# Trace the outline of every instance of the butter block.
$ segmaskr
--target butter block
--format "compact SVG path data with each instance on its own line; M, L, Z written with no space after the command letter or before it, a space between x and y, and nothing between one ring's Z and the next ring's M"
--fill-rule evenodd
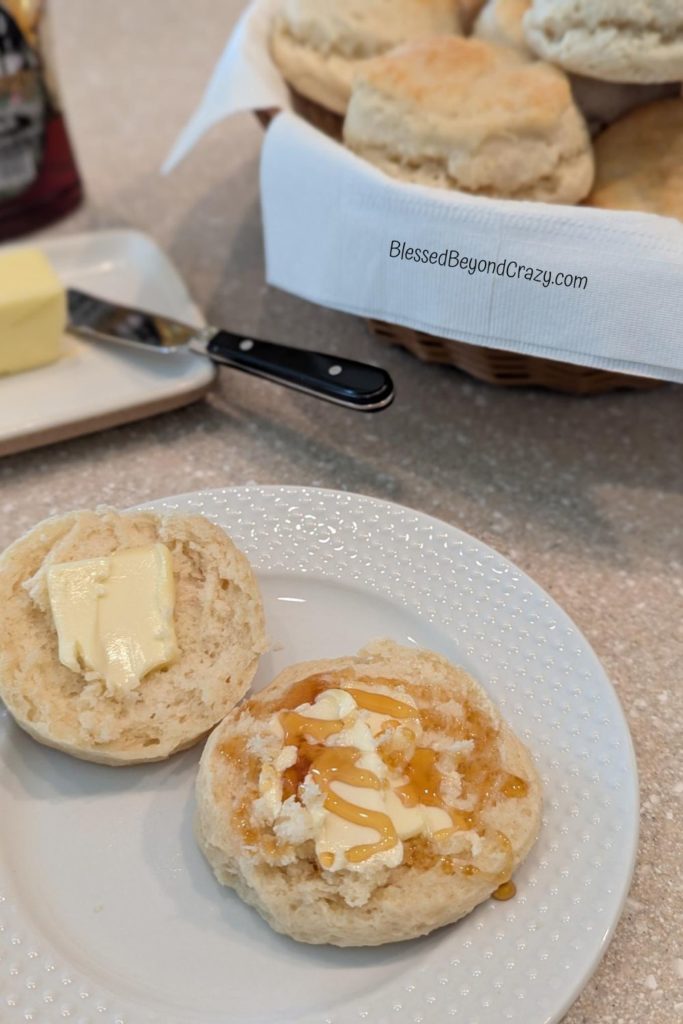
M41 250L26 248L0 254L0 375L27 370L56 360L61 354L62 339L67 320L65 289Z
M73 671L105 679L109 692L121 694L135 690L146 674L173 661L178 653L173 617L175 593L171 554L165 545L159 543L138 548L124 549L105 557L55 564L48 569L47 584L53 620L58 634L59 660Z

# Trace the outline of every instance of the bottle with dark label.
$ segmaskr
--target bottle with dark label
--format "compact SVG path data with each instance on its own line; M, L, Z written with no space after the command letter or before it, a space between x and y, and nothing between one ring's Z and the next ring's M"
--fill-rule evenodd
M52 69L47 0L0 0L0 240L42 227L73 209L82 200L82 187L67 132Z

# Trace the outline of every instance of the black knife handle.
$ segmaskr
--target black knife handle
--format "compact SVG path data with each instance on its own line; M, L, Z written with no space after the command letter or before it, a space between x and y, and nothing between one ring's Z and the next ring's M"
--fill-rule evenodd
M351 360L250 338L226 331L218 331L208 342L206 351L213 361L355 410L370 412L378 411L389 406L394 399L394 387L391 377L383 369Z

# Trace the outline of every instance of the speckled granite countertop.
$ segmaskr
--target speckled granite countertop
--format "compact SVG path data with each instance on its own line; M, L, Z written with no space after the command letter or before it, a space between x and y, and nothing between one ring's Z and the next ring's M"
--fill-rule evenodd
M259 382L225 373L207 403L124 428L0 461L0 546L49 513L104 502L121 506L188 490L249 482L302 484L351 489L415 506L475 534L514 560L558 600L590 639L617 688L631 726L639 760L642 790L641 847L634 888L615 938L597 974L567 1017L568 1024L670 1024L683 1018L683 901L680 878L683 850L683 388L582 400L541 393L513 393L478 385L452 371L422 365L405 353L387 350L380 353L400 388L400 402L376 419L353 415ZM362 323L269 290L264 285L257 187L260 131L247 115L213 131L172 178L161 179L156 170L193 104L241 6L240 0L154 0L93 4L88 0L55 0L64 93L90 197L87 206L55 230L61 233L116 225L145 229L167 249L210 319L250 332L370 359L380 354Z

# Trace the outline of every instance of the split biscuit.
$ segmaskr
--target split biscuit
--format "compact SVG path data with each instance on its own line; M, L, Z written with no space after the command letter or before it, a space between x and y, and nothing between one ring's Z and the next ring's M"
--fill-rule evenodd
M371 645L352 657L299 664L285 670L266 688L230 714L212 734L203 753L197 781L197 838L220 883L233 889L277 931L306 943L363 946L411 939L458 920L491 895L511 896L510 878L536 841L541 821L541 785L531 757L478 684L440 655L384 640ZM403 808L434 823L425 832L408 824L398 836L386 814L358 813L378 800L399 800ZM366 822L350 837L350 820ZM341 853L331 840L332 834L347 844ZM343 777L350 770L351 786Z

